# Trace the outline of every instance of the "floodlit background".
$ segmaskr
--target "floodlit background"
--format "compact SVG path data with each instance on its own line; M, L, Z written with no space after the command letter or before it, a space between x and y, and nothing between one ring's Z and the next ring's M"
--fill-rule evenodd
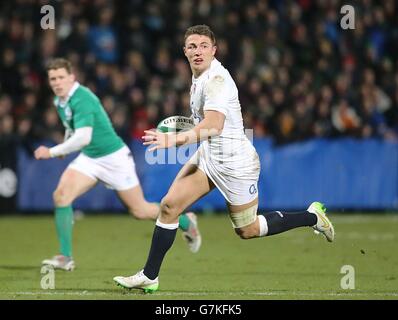
M71 155L63 160L34 161L32 151L41 143L51 146L62 141L64 132L54 107L44 68L50 58L61 56L71 59L80 82L94 91L101 100L118 133L132 149L145 195L150 201L160 201L183 163L171 163L176 151L171 150L150 162L140 139L144 130L155 127L160 120L172 115L190 115L189 100L191 73L182 51L184 31L193 24L208 24L216 34L218 50L216 56L230 72L238 87L245 127L253 130L253 142L260 156L262 169L259 185L260 210L300 210L317 200L326 204L336 225L336 243L329 245L306 229L296 230L276 237L245 242L235 236L225 213L225 203L219 192L215 190L192 207L198 214L204 237L202 252L194 256L188 254L179 239L166 261L163 272L170 298L245 298L249 299L280 298L397 298L397 257L393 255L398 235L398 61L398 5L395 1L281 0L176 0L60 1L17 0L0 1L0 298L67 298L74 297L103 298L134 298L138 295L122 295L110 281L116 273L134 271L145 261L154 222L139 222L128 217L116 196L100 185L75 202L75 250L78 267L73 274L57 273L59 292L52 294L40 290L40 260L56 250L55 230L52 218L52 193L63 170L76 155ZM351 264L356 270L356 289L347 291L340 287L340 267ZM341 7L348 4L354 8L355 29L343 29ZM54 9L54 29L43 29L43 23L52 22L46 11L40 12L45 4ZM171 281L173 273L186 275Z

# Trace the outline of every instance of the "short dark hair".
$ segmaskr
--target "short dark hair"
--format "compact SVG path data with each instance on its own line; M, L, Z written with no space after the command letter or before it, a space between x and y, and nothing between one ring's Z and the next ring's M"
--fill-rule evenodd
M200 25L195 25L188 28L185 33L184 38L184 45L186 40L190 35L196 34L206 36L210 38L213 45L217 44L216 43L216 39L214 34L210 27L204 24Z
M54 58L47 63L46 68L47 71L52 70L54 70L64 68L70 75L72 72L72 65L70 61L64 58Z

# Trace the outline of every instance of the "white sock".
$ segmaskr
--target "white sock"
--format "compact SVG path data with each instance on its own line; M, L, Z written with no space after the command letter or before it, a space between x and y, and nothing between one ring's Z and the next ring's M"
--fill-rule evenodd
M159 221L159 219L156 220L156 225L164 229L173 230L178 228L179 227L179 223L178 222L174 224L166 224Z
M259 233L259 237L263 237L267 235L268 231L268 225L266 219L263 215L258 215L259 225L259 229L260 229Z

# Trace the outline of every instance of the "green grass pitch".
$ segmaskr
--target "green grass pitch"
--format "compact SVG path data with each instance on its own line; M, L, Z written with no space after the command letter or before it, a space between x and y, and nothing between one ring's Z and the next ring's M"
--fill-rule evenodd
M74 272L55 271L55 289L41 290L40 283L42 278L40 262L58 252L53 217L49 215L0 216L0 299L108 299L155 300L182 299L197 300L214 299L221 300L238 299L243 300L266 299L398 299L398 258L397 251L398 229L398 214L330 214L336 230L336 241L330 244L321 236L314 234L310 228L300 228L272 237L243 241L234 234L227 215L199 215L199 224L203 238L202 248L199 253L193 254L188 251L179 231L174 245L167 255L160 274L160 290L153 294L145 294L137 290L123 290L113 283L112 278L117 275L130 275L142 268L147 257L154 223L150 221L137 221L126 215L112 214L103 215L86 214L84 218L76 221L74 229L74 256L77 266ZM341 268L345 265L353 265L355 273L355 289L342 289L340 285L342 277Z

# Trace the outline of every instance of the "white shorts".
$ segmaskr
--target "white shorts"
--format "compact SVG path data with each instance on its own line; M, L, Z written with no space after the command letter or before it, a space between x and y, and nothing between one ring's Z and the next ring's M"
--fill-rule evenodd
M258 197L258 182L260 171L260 164L258 155L254 148L255 147L250 147L239 155L234 159L229 158L227 163L221 163L218 161L212 160L208 152L206 152L206 146L202 142L202 144L189 161L189 163L194 164L210 178L229 204L234 205L243 205L251 202ZM244 158L242 161L242 154Z
M91 177L95 180L103 182L107 188L113 189L120 191L130 189L140 184L136 173L134 160L131 152L127 146L125 146L115 152L105 156L97 158L91 158L81 153L69 164L68 168L76 170L87 176Z

